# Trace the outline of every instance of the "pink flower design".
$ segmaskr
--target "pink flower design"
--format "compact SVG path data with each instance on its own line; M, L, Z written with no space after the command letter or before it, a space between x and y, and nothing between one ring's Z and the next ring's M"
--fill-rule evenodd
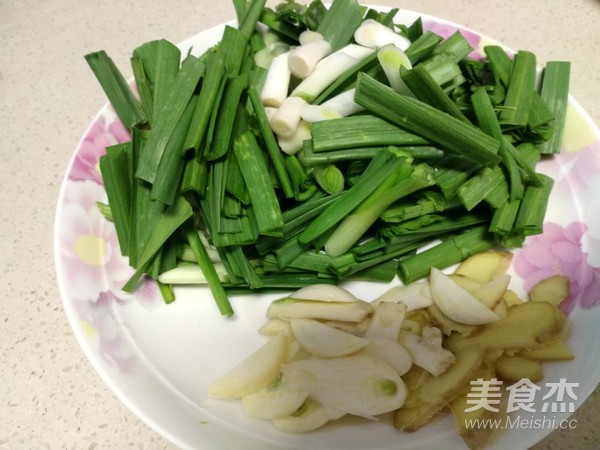
M102 186L88 179L88 181L68 182L63 205L63 218L60 229L61 249L62 261L70 279L69 290L72 298L82 301L96 301L102 293L110 293L119 301L129 301L134 297L144 308L151 309L160 303L158 289L154 283L144 279L133 296L122 291L121 288L133 273L133 269L129 266L127 258L121 255L117 235L113 224L104 220L97 207L96 202L106 202L106 195Z
M128 336L130 331L120 318L117 308L119 301L111 292L101 292L96 300L80 304L79 309L80 325L98 354L108 366L124 372L130 372L136 369L136 352Z
M600 141L595 141L592 145L576 153L566 152L562 152L554 157L557 163L556 166L561 168L563 173L556 173L555 177L562 175L556 188L572 190L579 195L592 194L593 196L600 188L600 180L598 176L600 172Z
M120 121L116 120L107 125L108 120L106 116L100 116L91 126L76 152L69 174L69 179L74 180L91 180L102 185L102 181L98 167L100 157L105 154L106 147L117 144L130 141L130 135Z
M92 180L80 182L70 182L65 191L65 202L62 207L63 219L60 229L60 245L62 261L65 269L70 279L69 290L72 298L82 301L96 300L101 292L118 290L133 272L128 265L127 259L120 254L117 236L113 224L106 222L100 213L96 205L96 201L105 201L105 194L103 188Z
M565 312L569 313L577 306L587 310L600 305L600 269L591 266L587 260L587 253L583 252L581 245L582 238L588 227L580 222L574 222L564 228L554 223L545 223L543 234L530 237L527 241L523 249L515 254L514 263L515 270L524 281L524 287L527 292L538 282L552 275L561 274L570 279L570 296L560 305Z

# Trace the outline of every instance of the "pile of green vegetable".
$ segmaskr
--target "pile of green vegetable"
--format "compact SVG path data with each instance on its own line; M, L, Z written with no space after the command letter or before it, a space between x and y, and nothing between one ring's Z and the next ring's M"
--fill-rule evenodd
M442 268L499 245L509 248L520 247L527 236L540 233L553 180L534 169L541 157L559 152L567 103L570 66L568 62L548 62L538 87L535 55L523 50L511 56L499 46L486 46L483 60L468 58L472 48L459 32L446 39L423 29L420 18L408 27L393 24L397 10L382 13L360 5L354 0L335 0L329 10L318 0L307 6L287 1L270 10L263 0L234 0L239 27L226 26L221 41L200 56L183 55L176 46L164 40L150 41L135 49L131 58L137 96L103 50L85 56L123 124L130 130L132 141L107 148L99 163L108 198L107 216L113 219L122 252L136 271L123 290L133 291L143 275L158 280L166 302L174 300L172 286L180 270L182 282L207 281L222 315L234 314L227 298L232 293L277 289L294 289L313 283L332 283L351 278L389 282L397 274L405 284L428 274L431 266ZM302 31L315 30L336 50L354 41L354 32L365 18L381 23L409 41L405 56L411 64L396 71L405 92L393 88L375 52L353 65L310 102L316 106L352 88L359 111L344 117L313 122L299 153L282 153L260 96L269 68L254 57L268 49L267 36L275 36L285 49L297 46ZM416 253L418 248L436 241L428 250ZM289 92L300 82L292 77Z

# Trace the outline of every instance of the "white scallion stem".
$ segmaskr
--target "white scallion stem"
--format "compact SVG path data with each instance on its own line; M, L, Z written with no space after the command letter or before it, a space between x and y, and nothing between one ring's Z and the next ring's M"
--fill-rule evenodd
M307 105L301 109L300 114L303 119L309 122L315 122L349 116L365 109L354 101L355 89L350 89L328 100L320 105Z
M276 113L278 109L279 108L269 106L265 106L264 109L266 115L269 122Z
M400 75L401 66L407 69L412 69L412 64L404 52L393 44L389 44L382 47L378 50L377 56L381 66L382 67L390 85L397 92L415 97L408 87L402 79Z
M388 44L392 44L404 51L410 46L410 40L402 36L386 26L372 19L367 19L359 26L355 32L354 37L356 42L361 45L373 48L379 48Z
M304 30L299 36L299 41L301 45L304 45L313 41L322 40L324 39L322 35L323 34L317 33L319 32L308 30Z
M351 68L374 51L373 49L354 44L350 44L325 58L319 62L311 74L306 78L292 91L291 96L300 97L310 103L332 83L347 70Z
M311 128L309 123L301 119L294 134L288 137L278 137L278 143L282 151L287 154L290 155L296 154L298 152L303 148L304 141L311 138Z
M280 107L287 96L291 74L288 63L289 52L286 52L274 57L269 68L260 96L262 102L264 106Z
M307 104L301 97L287 97L282 103L277 111L270 120L270 124L273 131L280 137L286 138L292 136L296 131L301 120L300 113L301 108Z
M190 264L188 265L182 265L164 272L158 276L158 281L165 284L184 285L207 284L207 281L200 267L195 264ZM228 281L228 276L224 266L222 263L214 263L215 268L221 281Z
M293 75L300 78L305 78L312 72L319 61L323 58L331 53L331 45L326 41L322 39L320 40L314 40L301 45L291 50L288 61L290 70Z

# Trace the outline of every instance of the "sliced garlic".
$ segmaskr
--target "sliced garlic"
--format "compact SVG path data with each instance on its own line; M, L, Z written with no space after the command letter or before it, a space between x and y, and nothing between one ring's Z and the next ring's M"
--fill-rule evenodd
M470 325L479 325L489 323L501 319L496 313L482 303L470 293L456 283L449 277L433 266L430 275L430 286L434 304L449 318L457 322Z

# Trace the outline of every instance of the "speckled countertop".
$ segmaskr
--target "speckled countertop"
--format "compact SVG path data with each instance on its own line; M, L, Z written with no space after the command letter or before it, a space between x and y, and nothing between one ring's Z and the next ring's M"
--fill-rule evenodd
M156 449L175 448L127 409L104 384L82 352L68 324L58 292L53 261L53 221L60 184L70 157L91 119L105 100L83 59L83 54L105 48L119 66L127 68L130 51L138 44L161 36L176 43L206 28L235 17L230 1L204 0L191 1L171 0L106 0L98 2L64 0L42 1L0 1L0 399L0 449ZM379 1L374 3L397 6L446 18L487 34L514 48L533 49L540 60L569 59L573 62L572 92L596 123L600 123L600 63L597 56L600 45L600 3L596 0L467 0L457 1L429 0ZM600 396L597 390L575 414L579 424L575 430L556 431L535 447L540 449L599 448Z

